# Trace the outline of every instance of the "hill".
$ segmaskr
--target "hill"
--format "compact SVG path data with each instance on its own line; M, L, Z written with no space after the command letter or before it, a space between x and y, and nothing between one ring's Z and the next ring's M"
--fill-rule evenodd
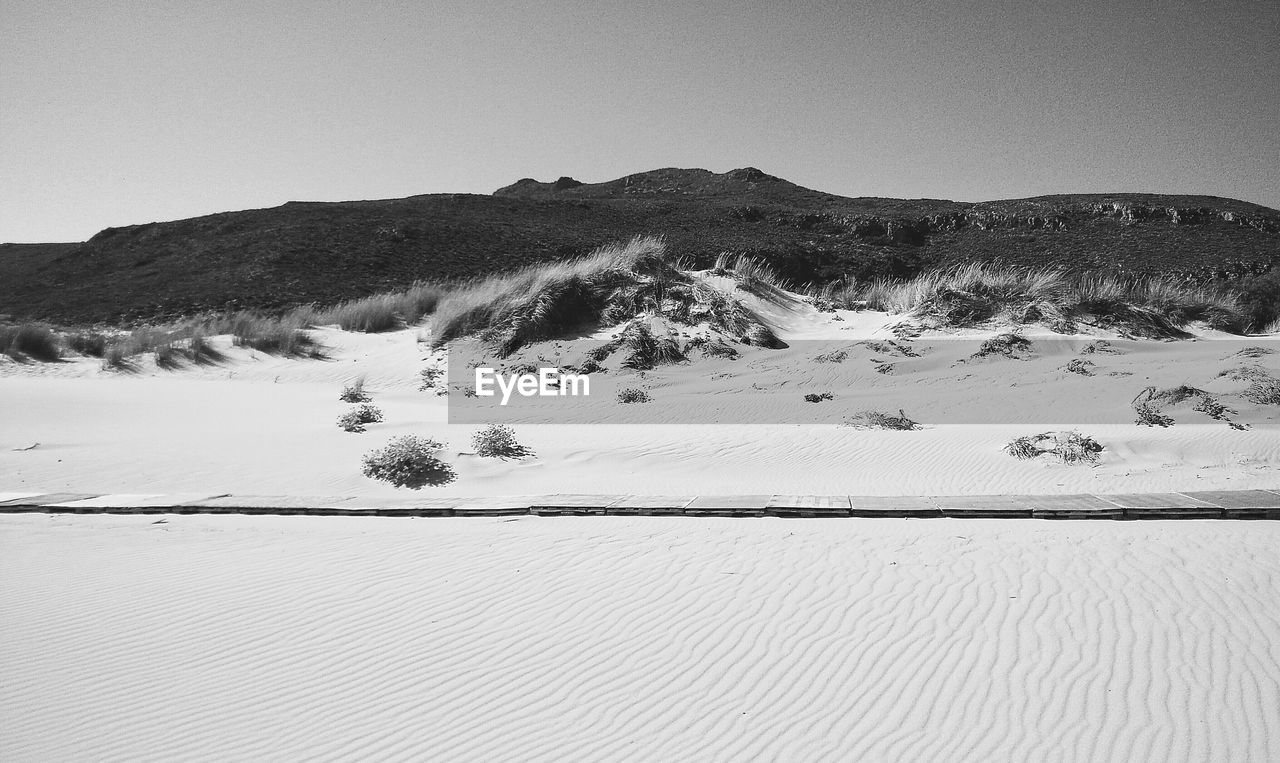
M330 303L405 285L417 279L458 279L584 254L603 244L647 233L665 235L673 251L707 264L723 250L756 255L794 282L827 281L844 277L909 276L928 266L965 261L1004 261L1021 265L1058 265L1126 273L1176 273L1190 280L1224 279L1270 270L1280 252L1280 211L1217 197L1134 194L1064 195L974 203L927 199L849 198L807 189L750 167L721 174L698 169L660 169L601 183L521 180L490 195L436 194L381 201L289 202L283 206L107 229L82 244L0 245L0 313L72 323L156 319L231 308L277 309L308 302Z

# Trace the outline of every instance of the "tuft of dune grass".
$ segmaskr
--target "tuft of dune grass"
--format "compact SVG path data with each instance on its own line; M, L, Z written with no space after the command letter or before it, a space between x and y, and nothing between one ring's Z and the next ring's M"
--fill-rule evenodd
M734 336L753 337L766 346L776 346L777 340L749 309L681 270L669 259L665 242L659 237L640 236L624 244L607 245L580 259L538 264L512 273L497 275L463 284L453 289L438 305L433 322L433 347L438 348L451 340L475 334L505 356L526 345L590 326L613 326L645 315L660 316L684 324L704 323ZM679 348L660 354L675 356Z
M60 342L57 335L50 326L39 323L0 326L0 352L20 362L31 360L50 362L59 360L61 356Z
M942 327L969 327L996 320L1018 323L1041 322L1066 334L1080 321L1150 337L1182 336L1187 323L1201 320L1213 328L1243 334L1250 328L1250 320L1238 297L1225 289L1203 286L1191 286L1163 277L1129 278L1093 273L1075 273L1056 268L1024 269L985 263L972 263L930 271L907 280L879 279L821 291L818 296L850 309L870 309L911 316Z

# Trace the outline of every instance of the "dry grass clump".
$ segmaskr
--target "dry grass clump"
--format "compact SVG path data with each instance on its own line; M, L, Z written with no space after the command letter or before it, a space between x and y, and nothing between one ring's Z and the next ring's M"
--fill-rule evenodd
M740 354L737 349L720 339L707 340L699 337L686 345L686 353L692 349L699 349L703 355L707 357L724 358L732 360L739 358Z
M189 351L185 348L170 342L167 342L156 347L154 351L156 366L165 370L175 370L183 365L190 357Z
M448 288L444 285L428 282L418 282L406 290L390 292L347 301L325 308L303 308L293 314L294 319L300 319L307 325L337 325L344 330L370 333L396 330L416 323L433 312L448 292Z
M508 426L500 424L491 424L475 434L472 441L477 455L484 457L507 459L518 459L535 455L532 450L516 441L513 429Z
M355 407L340 416L337 421L338 426L347 432L356 433L362 433L366 431L365 424L383 422L383 412L373 405L363 404Z
M848 309L866 308L913 316L942 327L975 326L998 318L1020 323L1040 322L1066 334L1077 321L1113 327L1137 335L1159 337L1183 335L1182 327L1193 321L1204 321L1215 328L1243 334L1251 320L1236 296L1223 289L1191 286L1160 277L1130 279L1093 273L1073 273L1057 269L1022 269L987 263L972 263L931 271L907 280L878 279L862 284L853 284L825 295Z
M57 335L49 325L36 323L0 326L0 352L19 362L31 360L51 362L59 360L61 356L60 343Z
M1215 420L1223 421L1238 429L1248 428L1231 421L1230 417L1238 412L1223 404L1205 390L1187 385L1179 385L1159 390L1153 386L1145 387L1134 399L1132 403L1137 415L1135 423L1141 425L1167 427L1175 424L1174 419L1164 413L1163 408L1180 404L1189 400L1196 400L1192 410L1206 415Z
M431 439L412 436L402 436L393 439L384 448L367 453L363 459L363 474L368 477L388 482L394 486L415 489L446 484L456 479L456 473L451 465L438 458L436 454L444 448L444 444Z
M1264 368L1255 365L1253 366L1239 366L1221 371L1217 376L1219 377L1225 377L1233 381L1252 381L1272 378L1270 373Z
M1043 455L1049 455L1066 464L1087 463L1095 463L1103 447L1094 440L1075 431L1066 432L1047 432L1032 436L1019 437L1003 447L1016 458L1025 460L1037 458Z
M775 302L786 302L794 299L788 292L793 290L792 286L778 275L771 267L748 255L734 255L726 252L720 254L710 272L714 275L722 275L732 277L739 288L760 298Z
M1253 359L1257 359L1267 355L1273 354L1275 350L1269 348L1258 346L1251 346L1242 349L1235 353L1233 353L1237 356Z
M978 350L970 357L977 358L989 357L995 355L1012 358L1023 358L1030 350L1032 346L1031 341L1015 333L1002 333L983 341Z
M634 370L648 370L660 365L677 363L687 359L683 353L677 341L672 336L656 336L645 324L635 323L627 327L621 339L622 345L631 350L622 363L622 367Z
M1086 359L1077 358L1071 360L1063 369L1069 372L1079 374L1085 376L1091 376L1095 375L1095 363Z
M848 358L849 354L848 350L840 349L820 354L814 357L814 362L819 363L842 363Z
M123 343L113 343L106 348L103 355L102 368L107 371L132 372L138 370L138 366L133 360L126 347Z
M825 392L816 394L812 393L804 395L805 402L816 403L833 399L833 394L829 392Z
M1268 377L1258 379L1252 382L1248 388L1244 391L1243 396L1252 403L1263 405L1280 405L1280 379Z
M104 333L93 331L77 331L64 335L64 343L68 349L78 354L91 357L102 358L105 354L109 339Z
M908 344L902 342L888 341L869 340L859 343L874 352L902 357L920 357L919 353L915 352L913 348Z
M644 390L636 388L627 388L618 392L618 402L625 404L646 403L651 401L651 397Z
M224 354L214 348L208 340L203 330L197 328L192 331L188 344L190 357L196 363L202 365L210 365L218 363L225 359Z
M856 414L845 421L843 425L859 428L882 429L908 431L921 429L920 424L907 416L901 408L897 416L879 411L863 411Z
M204 332L211 334L231 334L234 346L247 347L266 353L288 357L324 358L323 350L305 329L308 324L308 313L298 312L279 318L274 318L247 311L241 311L209 320L198 327Z
M1108 340L1097 340L1090 343L1081 349L1081 354L1123 354L1120 350L1116 349Z
M365 379L363 376L344 386L339 398L342 402L353 403L365 403L371 400L364 387L365 383Z

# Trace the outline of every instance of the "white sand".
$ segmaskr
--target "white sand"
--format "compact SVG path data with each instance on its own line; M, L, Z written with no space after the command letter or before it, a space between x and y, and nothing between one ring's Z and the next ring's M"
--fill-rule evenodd
M1100 369L1121 370L1134 375L1080 377L1060 369L1072 357L1060 337L1037 339L1041 357L1026 361L1001 359L956 367L938 350L919 359L894 358L904 369L891 377L875 373L866 349L842 364L815 364L805 352L756 350L738 361L703 359L622 381L651 387L656 400L645 413L671 423L627 426L516 424L517 436L538 458L508 462L466 455L477 426L447 425L446 399L416 390L428 354L417 329L369 336L325 329L316 335L329 349L331 360L288 360L231 348L225 364L164 372L146 361L138 375L104 373L92 358L62 364L0 364L0 490L27 492L209 493L386 496L415 494L371 481L360 474L360 456L399 434L427 435L448 443L444 456L457 467L458 481L422 495L507 495L561 493L652 493L949 494L1119 492L1280 487L1280 408L1242 405L1238 417L1254 428L1239 432L1183 407L1177 425L1165 430L1118 422L1077 427L1106 446L1096 466L1017 461L1001 449L1014 437L1046 431L1044 424L1024 423L1053 405L1068 427L1085 415L1131 422L1130 399L1145 385L1195 384L1218 394L1247 386L1216 377L1223 368L1260 364L1280 376L1280 353L1252 360L1229 357L1240 345L1212 341L1149 343L1126 355L1094 355ZM857 394L872 395L867 407L906 412L930 426L915 432L864 431L835 426L849 397L839 388L836 401L815 405L803 402L805 391L831 388L833 374L842 369L857 375ZM781 331L792 340L850 328L847 338L886 337L884 314L845 312L849 320L836 322L809 309L794 310ZM341 432L334 420L349 407L336 399L344 384L364 375L385 421L358 435ZM681 424L710 401L741 421L764 409L823 424L710 426ZM967 408L982 416L998 410L1001 424L935 424L936 416ZM731 394L707 394L718 373L733 374L739 389ZM1279 348L1274 337L1249 342Z
M1216 522L1048 522L985 520L706 520L686 518L556 518L404 520L214 517L22 516L0 516L0 758L6 761L95 760L973 760L1280 760L1280 524Z

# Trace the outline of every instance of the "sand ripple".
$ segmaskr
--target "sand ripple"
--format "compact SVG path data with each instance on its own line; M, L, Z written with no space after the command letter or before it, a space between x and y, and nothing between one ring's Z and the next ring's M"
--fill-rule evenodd
M0 757L4 760L919 760L1280 760L1280 569L1280 524L1215 522L817 521L624 518L381 520L219 517L33 517L0 517Z

